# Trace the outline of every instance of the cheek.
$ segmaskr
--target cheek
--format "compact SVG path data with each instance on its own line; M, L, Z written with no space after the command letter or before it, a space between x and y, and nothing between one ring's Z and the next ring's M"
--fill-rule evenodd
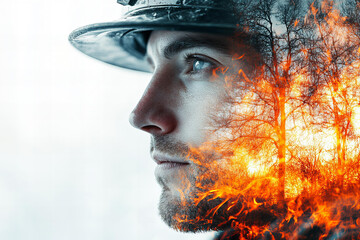
M209 140L209 134L214 128L212 121L214 117L221 111L221 105L222 105L225 93L223 86L210 82L194 82L187 91L182 94L181 99L181 112L179 115L179 123L180 133L182 141L189 143L196 147Z

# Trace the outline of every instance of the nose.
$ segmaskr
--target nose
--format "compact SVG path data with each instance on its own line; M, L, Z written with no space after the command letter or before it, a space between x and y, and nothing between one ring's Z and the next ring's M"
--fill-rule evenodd
M164 73L159 73L154 75L143 95L134 109L130 115L129 120L132 126L139 129L149 133L153 135L164 135L168 134L172 132L176 129L177 124L177 119L175 114L176 108L176 102L174 90L175 90L171 82L168 78L169 75Z

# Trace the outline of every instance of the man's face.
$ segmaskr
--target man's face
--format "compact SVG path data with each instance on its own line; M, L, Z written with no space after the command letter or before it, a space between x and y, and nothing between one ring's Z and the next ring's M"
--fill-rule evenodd
M155 174L158 182L162 188L162 194L159 207L161 216L167 224L178 229L190 231L212 228L206 220L202 223L195 226L190 223L205 214L208 209L213 207L211 201L204 201L200 204L195 204L194 200L202 190L198 186L199 178L211 169L201 167L195 159L206 162L206 166L214 166L212 162L221 160L222 156L217 153L209 151L201 158L191 157L191 149L198 149L206 143L217 141L218 136L215 122L227 115L225 104L229 94L228 83L230 77L244 67L242 61L234 62L233 40L227 37L196 33L163 31L153 31L148 42L147 54L148 60L153 68L152 78L142 97L130 117L130 121L133 126L151 134L151 155L157 164ZM207 181L214 181L218 176L207 178ZM239 51L247 51L243 49Z

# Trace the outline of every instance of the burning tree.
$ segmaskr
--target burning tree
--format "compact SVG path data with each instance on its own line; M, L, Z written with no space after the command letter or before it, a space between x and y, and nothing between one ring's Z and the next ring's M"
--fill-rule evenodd
M256 41L257 46L261 53L259 64L253 72L248 74L243 69L238 72L238 77L231 78L232 88L230 95L232 109L230 120L225 122L224 127L231 130L230 146L234 149L241 149L253 155L247 160L252 162L252 172L258 173L262 170L261 177L277 175L276 203L280 206L285 204L286 175L286 163L291 157L287 136L292 131L299 119L299 114L304 103L303 96L299 93L308 86L303 84L303 79L299 77L304 68L303 64L302 39L305 26L300 18L306 14L300 0L278 1L272 0L268 1L260 1L254 5L251 14L247 16L250 34L257 36ZM273 166L266 170L260 166Z
M344 178L346 162L348 153L356 151L353 141L357 140L353 123L354 111L359 104L359 53L358 55L359 44L357 32L352 24L348 24L347 17L341 15L340 10L335 8L333 2L327 1L322 1L320 7L316 7L312 4L306 23L310 32L307 42L306 56L308 67L312 71L308 71L307 76L312 84L311 100L307 102L311 108L308 118L311 123L311 128L316 128L326 134L333 136L334 154L330 159L322 159L323 162L329 161L337 164L332 164L332 169L336 170L337 174L335 177L334 187L342 189L344 185ZM331 139L325 147L327 151L331 151ZM355 15L355 9L352 14Z
M261 61L252 73L240 70L237 77L230 77L231 87L229 105L232 110L229 119L217 123L218 129L228 128L231 133L227 135L226 147L234 150L235 157L247 152L247 158L242 157L238 162L251 162L247 166L254 172L263 177L277 175L277 201L278 207L294 196L299 196L306 189L306 185L310 186L312 194L330 187L322 184L332 184L332 188L342 188L345 171L346 158L352 159L349 165L352 169L358 159L356 143L359 139L356 130L355 116L359 102L359 42L356 28L340 12L331 1L320 1L304 7L303 1L272 1L258 1L247 17L250 34L256 35L261 55ZM327 172L330 166L335 174ZM352 15L356 16L357 12L352 9ZM285 169L290 172L285 175ZM267 166L266 170L260 166Z

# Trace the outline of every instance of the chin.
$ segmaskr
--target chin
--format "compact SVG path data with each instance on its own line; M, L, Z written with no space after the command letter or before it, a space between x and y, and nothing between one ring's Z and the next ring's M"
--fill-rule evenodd
M249 226L264 226L276 221L276 216L273 215L273 208L260 208L256 210L248 211L249 209L242 198L234 195L233 198L224 200L219 198L214 199L206 198L196 204L195 198L200 191L192 191L192 194L185 197L185 199L174 195L170 190L164 188L161 197L159 205L159 212L162 219L168 226L178 231L187 232L223 231L236 228L236 226L244 227ZM236 201L236 205L231 204L231 209L229 210L230 203L234 203Z
M224 213L221 209L215 214L209 214L210 210L218 206L222 201L218 199L212 200L206 200L199 202L201 203L196 204L194 200L195 198L187 196L185 200L171 194L171 191L163 190L160 200L159 207L159 212L162 219L168 226L178 231L185 232L201 232L213 230L223 230L228 229L231 225L231 221L229 221ZM224 204L224 208L226 207Z

